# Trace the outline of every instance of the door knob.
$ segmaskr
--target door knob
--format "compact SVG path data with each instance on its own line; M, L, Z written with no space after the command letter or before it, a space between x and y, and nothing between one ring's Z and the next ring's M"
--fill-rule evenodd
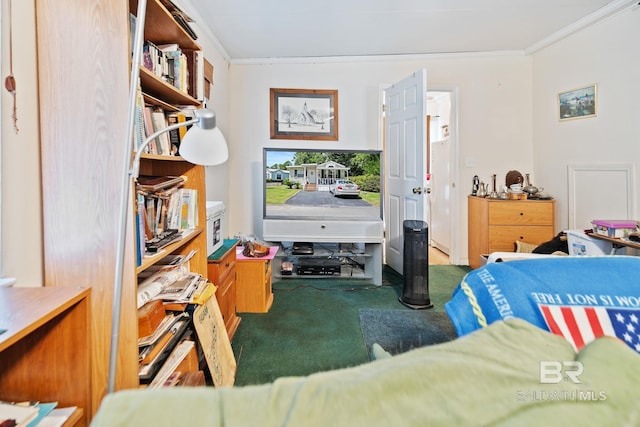
M414 194L422 194L422 187L414 187L412 190Z

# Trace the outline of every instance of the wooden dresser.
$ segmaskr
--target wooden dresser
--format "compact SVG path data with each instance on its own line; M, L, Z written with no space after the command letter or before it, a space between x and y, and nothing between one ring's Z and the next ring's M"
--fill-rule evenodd
M481 266L481 255L496 252L515 252L515 241L520 240L528 243L539 244L551 240L555 234L555 200L508 200L481 198L473 196L468 196L468 254L470 267L477 268Z
M230 239L225 239L222 247L208 257L208 278L213 284L217 286L216 299L221 311L229 339L231 341L242 319L236 315L237 296L236 281L236 248L239 242L238 240Z

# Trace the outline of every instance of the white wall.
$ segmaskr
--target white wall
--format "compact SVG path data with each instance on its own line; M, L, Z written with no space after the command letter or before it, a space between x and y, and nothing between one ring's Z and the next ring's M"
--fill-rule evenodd
M378 99L379 85L398 81L421 68L427 68L428 87L434 89L457 88L459 96L458 103L460 157L457 201L461 213L459 224L454 224L460 231L459 245L462 263L466 263L467 245L467 195L471 192L472 178L476 173L487 183L492 173L497 173L501 180L509 169L518 169L526 173L532 170L531 58L523 56L430 56L382 60L364 60L357 58L341 60L285 62L246 64L232 63L230 77L230 112L229 137L233 142L230 146L231 190L229 196L229 229L231 234L238 232L261 234L262 206L262 147L298 148L303 147L319 148L329 145L333 148L379 149ZM339 94L339 142L270 140L269 127L269 88L337 89ZM477 167L465 168L465 158L474 158Z
M189 0L174 2L194 20L191 25L198 36L197 43L201 46L204 56L214 66L214 80L208 102L208 107L214 110L216 114L216 124L225 136L229 146L235 142L229 138L229 102L230 98L229 87L229 64L226 53L216 40L210 29L203 25L197 24L204 22L192 7ZM229 162L225 164L206 168L206 185L207 189L206 200L222 201L227 205L231 173L229 167Z
M588 28L533 55L533 90L534 184L542 186L557 198L556 211L557 229L566 229L568 225L568 187L567 164L608 164L626 162L634 163L636 172L635 181L636 192L640 189L640 104L639 100L640 88L640 7L635 7ZM596 83L597 85L597 117L559 122L557 116L557 93ZM593 188L594 214L592 219L598 219L598 195L607 192L606 188ZM640 214L639 197L635 197L635 219Z
M18 278L17 286L43 286L43 259L40 170L39 122L38 109L35 16L34 1L12 1L13 21L13 71L16 81L17 112L19 133L15 132L12 119L13 97L2 86L2 142L2 191L2 276ZM8 2L2 2L2 81L9 73L9 47Z

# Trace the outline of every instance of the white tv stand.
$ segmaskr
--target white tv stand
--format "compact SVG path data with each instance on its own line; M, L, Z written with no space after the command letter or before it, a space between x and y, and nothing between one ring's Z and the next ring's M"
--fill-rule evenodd
M279 243L281 247L274 260L273 269L274 279L300 278L348 278L368 280L376 285L382 285L382 258L383 224L381 220L350 221L332 220L327 221L308 219L301 220L279 219L265 219L263 223L263 240L270 242ZM341 265L340 274L323 274L319 275L307 274L297 275L296 263L302 258L333 259L339 259ZM314 253L297 255L292 253L293 242L309 242L314 243ZM282 261L293 261L294 267L291 275L281 274Z

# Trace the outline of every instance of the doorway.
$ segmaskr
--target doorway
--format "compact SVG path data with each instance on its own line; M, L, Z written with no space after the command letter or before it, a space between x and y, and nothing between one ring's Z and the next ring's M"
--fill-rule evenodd
M428 194L427 203L427 221L429 225L429 238L430 246L436 249L430 252L442 263L443 255L450 258L452 247L451 183L453 182L451 175L452 163L452 147L451 143L452 135L452 95L450 91L441 91L427 90L427 179Z
M427 190L426 216L429 227L430 250L429 260L430 264L460 264L458 223L459 219L458 197L456 184L458 176L458 156L457 89L448 87L435 87L427 90L427 113L426 122L429 129L425 143L428 169ZM379 88L379 132L380 146L383 150L387 149L385 138L385 97L384 90L391 85L381 84ZM436 121L432 122L432 116L438 116ZM431 234L435 232L435 239Z

